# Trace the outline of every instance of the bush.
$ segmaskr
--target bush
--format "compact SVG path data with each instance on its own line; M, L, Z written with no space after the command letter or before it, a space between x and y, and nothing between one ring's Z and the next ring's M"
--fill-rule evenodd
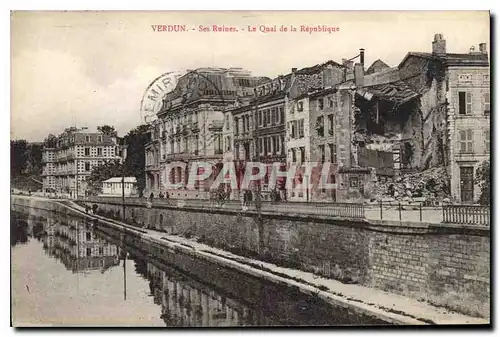
M491 196L490 191L490 177L491 173L490 168L490 161L484 161L481 165L476 172L476 176L475 178L478 183L479 187L481 191L481 194L478 200L478 203L484 205L490 205L490 200Z

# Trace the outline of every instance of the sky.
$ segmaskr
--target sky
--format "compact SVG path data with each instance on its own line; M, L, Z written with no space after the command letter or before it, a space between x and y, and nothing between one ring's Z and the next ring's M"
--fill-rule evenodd
M49 133L60 134L68 126L87 127L92 131L99 125L107 124L115 126L120 136L141 123L140 103L146 88L156 77L168 71L182 71L204 67L239 67L252 71L252 75L272 77L290 72L292 68L301 68L333 60L337 62L357 55L360 48L364 48L366 67L379 58L391 66L397 66L408 51L431 52L431 44L436 32L444 35L448 52L467 53L471 47L483 42L489 43L489 12L379 12L332 11L286 12L112 12L72 12L26 11L11 13L11 139L26 139L30 141L42 141ZM328 33L320 32L312 33L300 32L300 25L324 25L338 28L338 32ZM212 24L237 27L238 32L198 32L200 25L211 28ZM186 25L188 32L155 31L152 25ZM297 32L279 32L280 25L297 27ZM277 28L277 32L258 32L260 25ZM247 31L248 25L257 27L257 32Z

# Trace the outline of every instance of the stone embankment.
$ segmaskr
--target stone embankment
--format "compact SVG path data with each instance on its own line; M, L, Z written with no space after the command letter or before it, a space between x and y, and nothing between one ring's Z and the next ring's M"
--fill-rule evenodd
M264 226L255 225L255 216L225 211L200 211L170 207L158 208L149 208L128 204L127 211L142 219L151 229L142 229L98 216L89 216L76 205L45 200L19 197L13 200L13 204L77 213L81 216L98 218L105 228L136 233L138 241L145 241L199 258L207 258L216 263L276 282L280 282L299 287L303 291L321 297L333 304L351 307L366 314L370 313L387 322L402 324L423 324L427 323L444 324L484 324L489 322L489 229L462 226L409 224L396 226L370 223L359 219L350 221L320 217L301 217L295 214L267 217L264 213ZM295 268L257 260L263 252L279 261L295 261ZM241 251L256 252L255 257L244 257L221 248L239 247ZM117 211L121 206L101 202L99 208ZM349 282L332 279L339 275L350 275Z

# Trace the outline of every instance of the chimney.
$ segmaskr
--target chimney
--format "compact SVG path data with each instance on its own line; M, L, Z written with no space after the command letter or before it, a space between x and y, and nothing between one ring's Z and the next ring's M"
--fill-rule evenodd
M360 51L360 62L363 67L364 65L364 60L365 52L364 48L361 48Z
M443 36L442 34L435 34L434 39L432 43L432 54L440 56L442 56L446 55L446 41Z
M297 68L293 68L291 69L292 73L295 73L297 70Z
M357 87L363 87L364 85L364 68L363 64L359 63L356 63L354 67L354 75L355 83Z
M480 43L479 45L479 49L480 53L485 54L489 53L487 51L487 44L485 43Z

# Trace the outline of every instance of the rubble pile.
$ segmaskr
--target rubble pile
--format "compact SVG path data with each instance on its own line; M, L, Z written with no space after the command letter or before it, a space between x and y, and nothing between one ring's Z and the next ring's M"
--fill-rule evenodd
M409 174L405 174L392 180L388 179L379 178L374 186L373 193L373 199L385 201L411 201L428 202L433 203L438 202L449 201L450 197L450 193L449 178L445 168L440 167L438 168L432 168L421 172Z

